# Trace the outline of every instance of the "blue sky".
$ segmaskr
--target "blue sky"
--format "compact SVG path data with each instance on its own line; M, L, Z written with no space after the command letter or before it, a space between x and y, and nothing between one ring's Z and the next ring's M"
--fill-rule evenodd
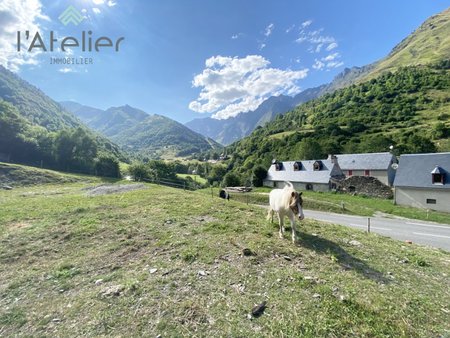
M8 27L0 30L0 62L56 100L72 100L102 109L127 104L151 113L162 114L184 123L196 117L214 116L218 118L227 118L245 110L253 109L269 95L290 94L328 82L346 67L365 65L385 56L399 42L430 16L443 10L450 5L448 1L434 0L358 1L242 0L212 1L171 0L161 1L113 0L82 0L60 1L34 0L0 0L0 27ZM39 30L47 42L50 29L60 38L67 36L81 37L81 31L91 30L93 37L108 36L113 40L124 37L118 53L111 50L90 53L74 48L69 53L47 52L32 56L23 52L19 55L10 49L9 42L15 43L16 30ZM85 18L78 26L70 24L64 26L57 18L70 4L82 12ZM50 57L93 57L93 65L50 65Z

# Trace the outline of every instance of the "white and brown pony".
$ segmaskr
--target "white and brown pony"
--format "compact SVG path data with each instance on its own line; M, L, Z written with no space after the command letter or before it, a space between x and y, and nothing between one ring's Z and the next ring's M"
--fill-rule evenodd
M278 216L280 229L279 230L279 234L280 238L283 238L284 228L284 217L286 216L290 219L292 231L292 240L295 244L295 221L296 215L301 221L304 217L303 210L302 205L303 207L302 192L298 193L294 188L291 182L285 182L286 186L282 189L274 189L270 192L269 199L269 209L267 219L273 221L274 212L276 212Z

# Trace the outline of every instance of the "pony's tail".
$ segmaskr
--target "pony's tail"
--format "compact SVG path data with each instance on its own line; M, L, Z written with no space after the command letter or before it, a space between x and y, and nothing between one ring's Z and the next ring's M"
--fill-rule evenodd
M293 184L289 181L285 181L284 184L285 182L285 187L293 188Z

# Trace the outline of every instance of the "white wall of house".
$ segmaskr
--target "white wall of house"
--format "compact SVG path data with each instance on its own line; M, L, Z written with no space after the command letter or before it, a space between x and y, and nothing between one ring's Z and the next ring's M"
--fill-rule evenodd
M449 189L436 189L396 187L395 190L395 203L401 205L409 206L439 211L450 212L450 193ZM433 204L433 199L437 203Z
M381 182L386 185L389 185L388 173L387 170L369 170L369 175L366 175L366 171L364 170L351 170L352 174L353 175L349 175L349 170L344 170L344 174L345 173L347 177L356 176L370 176L376 178Z
M371 170L370 172L370 176L371 176L378 179L381 182L386 185L389 185L388 178L388 174L386 170Z

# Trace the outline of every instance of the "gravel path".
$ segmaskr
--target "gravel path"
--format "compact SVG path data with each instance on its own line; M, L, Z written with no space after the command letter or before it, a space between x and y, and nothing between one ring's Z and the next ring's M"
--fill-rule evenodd
M146 188L144 184L127 184L123 185L102 185L88 188L88 193L87 191L87 196L96 196L108 194L118 193L122 193L135 190L144 189Z

